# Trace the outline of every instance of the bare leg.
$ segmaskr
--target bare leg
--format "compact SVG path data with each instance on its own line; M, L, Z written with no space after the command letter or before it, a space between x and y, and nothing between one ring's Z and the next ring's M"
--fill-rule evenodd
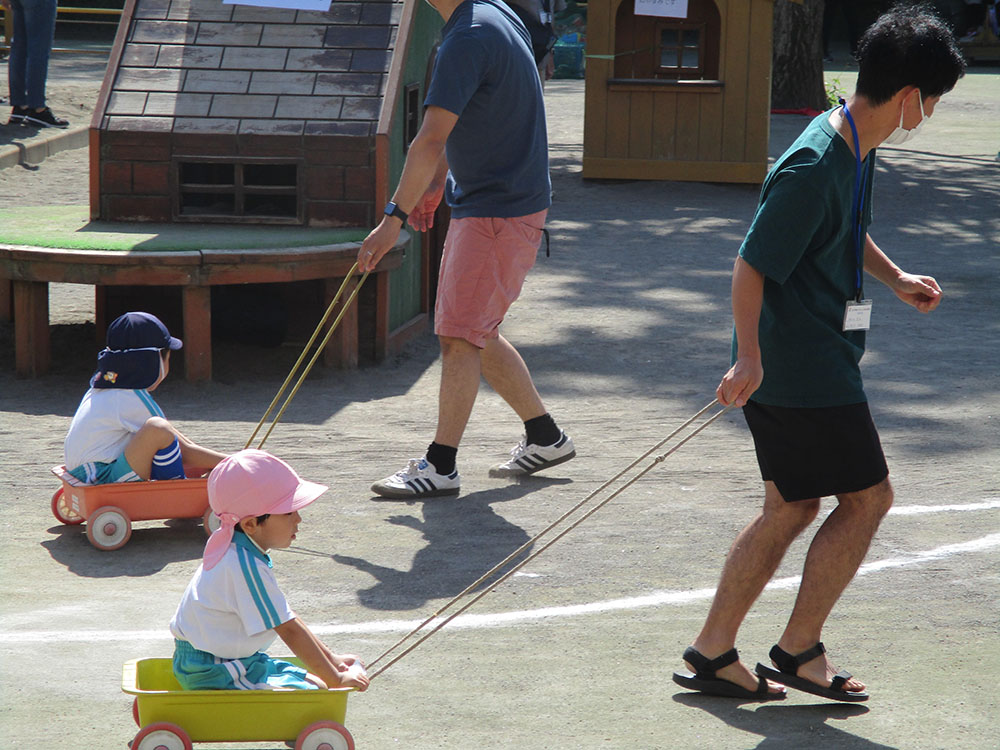
M440 336L442 356L442 370L439 395L439 410L435 443L458 448L477 396L481 377L481 350L466 340L459 338Z
M189 439L177 429L170 425L178 440L181 450L183 463L186 470L190 468L204 474L212 469L228 455L200 446Z
M734 542L724 565L719 585L703 628L692 645L707 658L714 658L734 647L738 630L750 608L775 572L791 542L813 521L819 509L819 499L786 503L772 482L766 482L764 507L762 511L738 536ZM718 671L717 676L753 690L757 685L757 677L740 661ZM772 684L772 692L778 692L778 687Z
M150 480L153 457L158 451L169 446L175 438L175 433L167 420L159 417L151 417L145 423L133 436L124 450L125 457L133 471L143 480Z
M488 341L482 352L482 374L490 385L514 410L523 422L544 415L547 411L533 383L529 370L517 350L502 335Z
M893 493L889 479L863 491L838 496L838 505L822 525L811 544L805 563L801 585L791 617L777 645L792 655L801 653L821 641L822 628L834 605L859 568L882 519L892 505ZM801 676L822 685L828 685L837 671L824 655L801 666L797 672ZM850 691L864 690L864 684L852 678L844 687Z
M160 417L150 417L143 426L135 434L127 445L124 452L126 459L133 470L142 480L149 480L154 455L160 450L169 446L176 437L180 445L183 464L201 469L212 469L226 455L198 446L180 433L166 420Z

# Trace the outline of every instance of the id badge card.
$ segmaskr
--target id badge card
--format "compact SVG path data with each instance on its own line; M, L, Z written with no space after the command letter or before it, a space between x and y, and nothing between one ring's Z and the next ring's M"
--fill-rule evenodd
M843 331L868 330L870 325L872 310L872 300L849 300L846 302L843 326Z

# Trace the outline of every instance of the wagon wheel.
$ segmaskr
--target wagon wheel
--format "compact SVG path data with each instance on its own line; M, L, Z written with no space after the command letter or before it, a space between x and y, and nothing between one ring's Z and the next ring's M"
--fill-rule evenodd
M308 726L299 734L295 746L295 750L354 750L355 746L352 736L345 727L334 721L319 721Z
M174 724L166 722L156 722L141 729L131 743L131 750L192 750L192 741L182 728Z
M87 524L86 533L89 541L99 549L107 551L118 549L126 544L131 535L131 523L127 516L120 509L110 506L105 506L98 509L87 518Z
M51 509L53 514L57 520L66 525L77 525L84 522L85 518L74 511L70 502L65 493L64 488L60 487L53 495L51 503Z
M210 506L205 512L203 516L203 525L206 535L210 536L213 532L221 527L221 521Z

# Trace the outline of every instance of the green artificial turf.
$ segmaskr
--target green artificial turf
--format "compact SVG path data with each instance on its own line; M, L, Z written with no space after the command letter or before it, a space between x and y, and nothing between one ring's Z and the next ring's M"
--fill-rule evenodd
M306 227L216 224L157 224L153 223L89 221L89 206L68 206L0 208L0 244L53 248L113 251L182 251L216 249L275 249L320 246L363 240L369 231L362 228L335 229Z

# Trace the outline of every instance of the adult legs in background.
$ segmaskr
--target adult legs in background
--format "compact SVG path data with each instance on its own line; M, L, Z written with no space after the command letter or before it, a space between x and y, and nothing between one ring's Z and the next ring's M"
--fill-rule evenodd
M15 22L13 46L17 48L17 53L12 48L9 75L12 110L11 121L42 127L67 127L69 123L53 114L46 104L46 88L49 60L54 37L57 7L57 0L10 0Z
M49 60L54 38L57 5L56 0L10 0L15 23L10 65L11 87L11 104L17 106L26 106L38 111L46 107L46 85ZM15 96L24 96L23 101L19 101ZM13 47L19 48L16 56Z
M27 50L27 30L25 24L25 16L22 0L10 0L10 11L12 19L12 38L8 61L8 85L11 105L15 108L22 108L27 106L27 86L26 82Z

